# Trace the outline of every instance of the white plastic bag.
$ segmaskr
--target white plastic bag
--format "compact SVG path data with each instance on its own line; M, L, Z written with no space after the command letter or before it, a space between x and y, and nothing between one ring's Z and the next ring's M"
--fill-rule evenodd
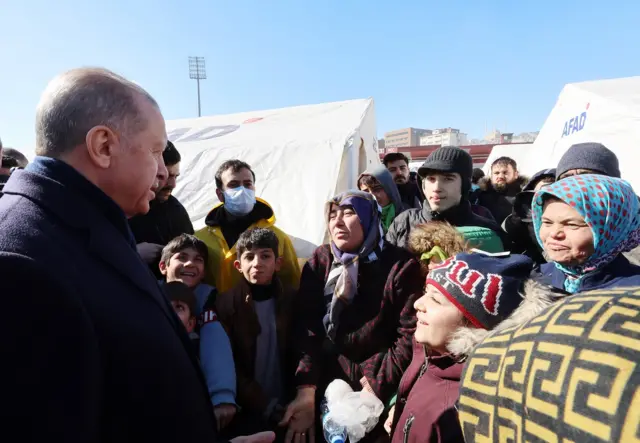
M354 392L348 384L342 380L334 380L328 387L325 393L325 396L332 419L346 428L349 436L350 443L356 443L360 440L377 425L380 416L384 409L383 403L374 395L366 391Z

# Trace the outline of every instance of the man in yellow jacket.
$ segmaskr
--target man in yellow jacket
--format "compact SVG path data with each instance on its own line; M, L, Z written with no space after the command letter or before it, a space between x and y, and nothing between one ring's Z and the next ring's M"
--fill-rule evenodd
M220 293L232 289L242 276L234 267L236 256L236 243L240 235L245 231L252 228L265 228L275 232L279 241L279 255L282 259L282 267L278 274L283 283L297 288L300 280L300 268L294 248L288 236L275 226L275 214L267 202L255 196L255 174L247 163L237 160L230 160L223 163L215 173L216 193L221 202L210 211L205 220L206 226L194 234L207 244L209 256L205 279L206 283L214 285Z

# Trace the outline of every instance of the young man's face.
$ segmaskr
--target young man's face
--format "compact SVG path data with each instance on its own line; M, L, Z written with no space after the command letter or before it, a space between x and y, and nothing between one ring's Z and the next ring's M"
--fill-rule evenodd
M235 172L230 168L225 171L221 174L222 189L217 189L216 192L218 197L221 202L224 202L224 191L241 187L241 186L255 191L255 185L253 175L249 169L243 168Z
M263 285L267 285L271 284L275 272L279 271L281 266L281 258L277 256L271 248L255 248L243 252L239 260L235 260L235 266L238 271L241 272L247 281L252 284Z
M433 211L443 212L460 204L462 193L462 182L460 174L456 173L429 173L424 178L422 183L424 192L430 207Z
M492 167L491 174L492 174L491 179L492 185L497 189L503 189L508 185L514 183L518 177L518 173L513 167L512 165L502 164L497 164Z
M169 258L168 263L161 261L160 266L161 273L166 277L167 282L178 281L183 283L192 289L199 284L200 284L204 277L204 258L195 248L187 248L174 254Z
M163 183L161 188L156 194L156 200L160 202L165 202L168 200L176 186L177 177L180 175L180 163L179 163L166 167L168 172L168 176L167 180Z
M377 183L370 187L365 183L360 183L360 189L361 191L369 193L373 195L378 203L382 207L386 207L392 202L382 186Z
M175 312L185 327L185 328L189 334L195 329L196 321L195 316L191 312L189 306L185 303L181 301L171 301L171 304Z
M391 174L396 184L404 184L408 182L410 175L410 171L407 163L403 160L398 160L387 163L387 169Z

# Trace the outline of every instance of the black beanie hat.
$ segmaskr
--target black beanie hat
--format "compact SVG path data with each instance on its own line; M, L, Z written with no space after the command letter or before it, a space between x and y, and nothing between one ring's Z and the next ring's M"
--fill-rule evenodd
M462 181L462 193L464 197L471 188L471 183L473 172L473 161L471 155L466 151L458 147L440 147L431 153L427 158L423 164L418 170L419 176L423 178L427 175L429 171L435 171L449 173L456 173L460 174Z
M576 169L584 169L591 170L603 175L611 177L620 178L621 176L618 159L616 155L602 144L590 142L572 145L565 153L560 160L556 169L556 181L561 176L568 171Z

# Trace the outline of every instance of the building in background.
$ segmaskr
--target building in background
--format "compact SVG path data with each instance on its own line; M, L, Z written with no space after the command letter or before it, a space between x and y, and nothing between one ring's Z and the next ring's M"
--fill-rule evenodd
M383 139L378 139L378 149L382 149L384 150L386 146L385 144L385 140Z
M381 161L385 154L393 152L401 152L409 158L411 162L415 162L414 169L418 163L424 161L432 152L441 147L440 145L431 145L429 146L416 146L399 148L388 148L384 150L378 149ZM463 146L460 147L470 153L473 160L474 167L482 167L486 161L493 148L494 144L487 144L483 145Z
M432 131L424 129L414 128L409 127L409 128L400 129L387 132L384 135L385 149L389 149L413 146L418 146L420 143L420 137L431 134Z
M443 129L437 129L430 131L431 133L420 137L420 146L438 145L443 146L459 146L468 145L467 135L458 129L450 128L445 128Z

